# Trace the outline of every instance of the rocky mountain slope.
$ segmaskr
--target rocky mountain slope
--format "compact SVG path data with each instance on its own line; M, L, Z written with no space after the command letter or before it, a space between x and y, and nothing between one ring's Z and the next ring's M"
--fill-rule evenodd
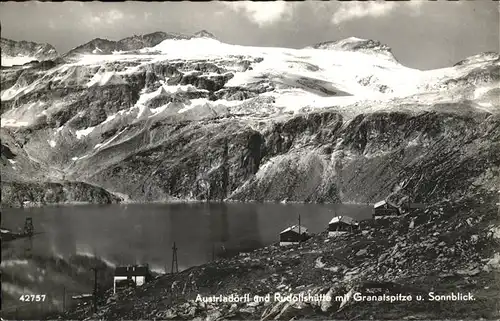
M4 156L2 174L10 181L82 181L121 194L134 201L163 201L172 199L255 200L314 202L372 202L397 192L416 201L436 200L466 193L468 185L481 183L488 191L498 185L498 152L500 60L498 53L479 54L448 68L426 71L407 68L388 56L390 48L375 41L354 38L300 49L246 47L222 43L205 30L194 37L160 32L127 38L117 42L97 39L73 50L62 59L2 69L2 150L17 150L11 158Z
M96 38L87 43L86 43L71 50L62 56L67 58L76 57L83 55L95 54L99 55L106 54L111 54L114 52L132 51L156 46L166 39L185 40L196 38L215 38L213 34L205 30L202 30L192 35L187 35L162 32L161 31L143 35L136 35L122 39L118 41L113 41L105 39Z
M58 54L54 47L46 43L42 44L33 42L23 41L16 41L4 38L0 38L1 64L3 66L22 65L34 60L40 61L49 60L56 58Z

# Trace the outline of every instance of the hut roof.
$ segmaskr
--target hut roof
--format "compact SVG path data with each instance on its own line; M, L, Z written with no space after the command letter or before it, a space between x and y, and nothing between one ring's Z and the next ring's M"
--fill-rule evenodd
M114 276L145 276L149 274L149 270L147 266L119 266L121 267L116 267Z
M79 299L92 298L93 295L91 294L83 294L79 295L76 295L72 296L72 299Z
M399 207L394 204L385 200L382 201L380 201L374 204L374 208L378 208L387 204L388 205L395 208L397 208Z
M341 222L351 225L359 225L359 222L358 222L351 217L347 216L335 216L337 217L333 217L331 221L328 223L331 224Z
M298 233L299 233L299 225L294 225L292 226L287 228L280 233L281 234L286 232L291 231ZM308 233L308 231L306 227L302 226L300 226L300 233Z

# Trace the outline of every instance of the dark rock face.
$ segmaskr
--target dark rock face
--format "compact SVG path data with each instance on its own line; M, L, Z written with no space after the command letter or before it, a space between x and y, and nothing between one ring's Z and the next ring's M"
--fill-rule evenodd
M90 53L99 54L111 54L112 52L117 50L116 43L117 42L101 38L97 38L88 42L69 51L68 53L64 54L64 57L70 57L76 54L92 54Z
M1 146L1 154L2 158L11 159L15 158L16 155L9 149L9 147L3 144Z
M256 97L260 94L274 90L273 86L266 83L257 83L250 86L244 87L236 86L230 87L226 87L214 92L212 100L224 99L229 101L238 100L245 100L251 98Z
M187 91L189 92L173 93L165 93L157 96L148 101L145 105L149 108L157 108L172 102L177 103L189 103L190 99L209 98L209 91Z
M181 198L185 197L210 200L221 200L226 198L229 191L234 189L258 169L260 158L261 139L259 134L240 127L240 125L231 125L226 123L207 136L204 135L205 128L194 125L160 125L151 130L151 135L156 136L161 135L169 138L161 146L146 150L129 157L122 162L101 172L101 178L94 175L93 179L98 179L104 178L113 180L124 175L131 175L126 188L142 199L177 197ZM227 137L233 130L238 130L230 141ZM150 172L150 168L155 168L154 173Z
M1 86L2 90L3 90L7 89L13 86L18 80L20 76L24 71L23 69L9 69L11 70L6 70L1 72ZM2 106L2 110L4 109ZM3 101L2 104L3 106Z
M65 63L65 60L59 57L51 60L45 60L37 63L34 67L36 69L41 71L45 71L53 68L57 66Z
M188 35L169 33L160 31L142 35L136 35L116 41L98 38L94 39L87 43L73 49L64 55L66 57L70 57L79 54L109 54L115 51L132 51L153 47L165 40L172 39L185 39L198 38L202 37L215 39L214 35L205 30L196 33L192 36Z
M75 203L82 202L86 203L103 204L117 203L121 200L101 188L80 182L48 183L24 183L2 182L2 206L13 207L36 206L64 203Z
M466 58L456 63L454 66L461 66L473 63L478 60L483 60L498 61L500 60L500 56L498 52L484 52L484 53Z
M192 73L190 74L179 75L169 78L167 82L170 85L192 85L199 89L207 90L213 92L220 90L234 75L230 73L224 75L210 76L195 74Z
M201 38L207 38L216 39L216 37L211 33L205 30L202 30L197 32L192 36L196 37Z
M175 38L174 35L169 34L164 32L156 32L152 33L138 36L128 37L118 41L116 45L117 50L121 50L126 51L142 49L142 48L155 46L165 40Z
M196 62L192 64L189 64L185 65L185 68L189 68L193 70L200 71L204 73L216 73L220 74L225 72L226 70L225 69L220 67L213 63L203 61L201 62Z
M392 49L387 45L375 40L367 39L359 39L355 38L349 39L335 41L328 41L319 43L312 46L311 47L315 49L328 49L332 48L349 51L359 51L379 53L383 54L392 59L396 60L392 52Z
M255 130L244 120L225 118L201 121L181 121L174 116L157 122L128 124L103 131L101 137L107 140L121 132L121 141L80 161L69 169L73 179L86 181L129 195L132 199L145 201L181 199L218 200L226 199L237 200L319 202L373 202L391 195L398 201L405 198L426 203L449 197L457 198L467 194L470 186L482 184L489 188L498 182L500 164L496 156L500 147L500 121L497 116L477 113L460 115L441 111L420 113L413 115L402 112L381 112L357 116L348 122L338 113L325 111L293 116ZM57 128L68 121L72 128L81 129L93 126L135 99L126 96L132 91L126 86L96 88L96 92L89 91L86 95L115 95L107 99L91 99L88 105L82 97L76 105L46 120L50 127ZM199 92L161 95L149 102L151 108L196 97ZM23 141L24 137L32 137L32 133L17 131L17 140L33 149L35 142ZM78 117L70 111L78 111Z
M132 107L139 98L139 88L131 86L127 84L125 85L114 85L103 87L95 87L87 91L85 101L85 105L79 108L81 110L88 109L92 112L96 113L100 111L103 111L108 114L112 114L124 109Z
M257 97L258 94L254 92L244 89L237 87L230 87L232 88L222 89L214 93L213 97L212 95L212 100L217 100L224 99L229 101L238 100L245 100L250 98Z
M114 189L142 200L177 198L250 200L265 201L332 202L373 202L393 194L397 201L407 196L417 202L431 202L447 197L465 195L472 184L483 180L492 184L500 166L499 160L494 156L500 147L500 119L487 115L463 116L430 112L413 115L402 113L380 113L361 115L346 123L342 116L333 112L324 112L299 115L277 123L263 131L254 131L241 122L228 119L215 123L159 123L150 127L148 137L156 137L148 143L155 147L147 148L87 178L99 185ZM115 152L124 147L114 146Z
M80 93L78 100L72 104L70 108L63 109L54 113L48 117L46 122L48 127L55 128L62 126L68 122L71 128L81 129L97 125L105 120L107 116L115 113L121 110L132 107L138 99L139 95L138 89L127 84L125 85L114 85L102 87L92 87L85 91Z
M23 41L16 41L4 38L0 38L0 46L2 55L15 57L16 56L24 56L33 57L41 61L46 60L54 59L58 56L57 52L54 47L49 44L42 44L33 42Z
M496 82L500 81L500 66L496 65L492 65L485 68L478 68L472 69L469 73L464 76L454 79L446 81L444 84L450 86L476 86L485 83Z

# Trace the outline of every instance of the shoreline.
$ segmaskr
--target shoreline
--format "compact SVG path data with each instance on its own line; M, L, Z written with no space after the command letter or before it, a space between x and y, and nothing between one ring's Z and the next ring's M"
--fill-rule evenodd
M159 205L182 204L263 204L286 205L346 205L369 206L373 206L375 203L364 203L348 202L336 203L324 202L320 203L314 202L295 202L263 201L247 200L243 201L233 200L216 201L194 200L185 199L187 200L178 200L152 201L148 202L128 200L115 203L96 203L79 201L42 204L40 203L22 206L3 206L3 209L12 209L33 208L56 207L82 206L93 205L97 206L130 205ZM111 194L118 196L115 192Z

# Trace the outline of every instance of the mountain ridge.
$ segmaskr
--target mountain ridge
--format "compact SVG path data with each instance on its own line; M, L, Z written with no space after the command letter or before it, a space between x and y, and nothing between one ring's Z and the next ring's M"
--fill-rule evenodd
M432 131L460 131L452 123L464 118L479 119L478 126L492 126L499 112L497 93L500 80L500 63L492 54L480 55L454 67L425 71L408 68L393 60L361 50L349 50L365 43L363 39L351 38L323 49L295 49L242 46L223 43L202 31L199 37L188 38L160 32L124 38L121 43L131 51L117 52L117 42L98 38L77 49L83 52L96 51L94 55L76 55L66 61L38 63L2 69L2 136L8 138L4 150L17 151L14 158L5 154L3 176L13 181L45 175L38 180L79 181L103 187L110 191L127 195L134 201L153 201L175 199L306 201L329 202L370 200L388 195L395 183L390 177L384 177L387 186L367 191L367 195L358 195L343 180L357 181L352 167L375 159L396 158L396 149L389 137L365 151L358 152L358 144L365 146L373 135L382 135L390 123L406 128L399 141L411 147L437 143L422 123L444 121L443 125L436 126ZM224 137L230 138L228 148L235 157L227 162L231 166L227 191L218 185L223 176L222 156L216 146L224 146ZM285 167L297 188L279 186L288 184L278 174ZM389 49L370 41L368 47ZM342 144L342 137L351 137L351 144ZM338 175L345 165L347 178ZM420 125L406 129L407 121ZM200 160L201 156L211 158L210 164ZM153 175L162 179L144 182ZM211 136L211 143L207 143L205 135ZM423 148L414 156L424 155ZM464 125L462 131L473 130ZM158 168L154 175L150 166ZM304 173L314 173L313 179ZM191 174L182 178L183 171ZM310 185L301 185L300 179Z
M338 50L371 52L385 56L389 59L396 61L397 60L393 53L391 48L387 45L380 42L380 41L369 39L365 39L354 37L350 37L334 41L329 41L321 42L304 48L309 48L331 50L333 49Z
M211 33L205 30L201 30L191 35L159 31L145 34L126 37L116 41L98 38L93 39L88 42L74 48L63 55L65 57L71 56L75 54L87 54L91 53L104 54L109 54L115 51L129 51L143 49L141 48L153 47L165 40L170 39L178 39L176 40L184 39L186 40L194 38L203 38L203 37L215 39L217 38ZM107 46L100 52L93 52L97 47L94 42L106 40ZM93 46L95 47L92 51L88 50Z
M2 66L15 64L20 65L35 60L41 61L55 59L59 55L54 47L47 43L38 43L30 41L20 40L22 41L17 41L2 37L0 39L0 43L2 62Z
M218 40L212 33L204 29L190 35L178 33L159 31L138 35L129 36L118 40L111 40L104 38L97 37L74 48L60 55L51 44L45 43L39 43L23 40L14 40L1 37L2 56L7 47L7 43L22 43L33 44L41 46L46 46L54 52L48 57L42 57L42 60L51 60L60 57L67 58L79 54L110 54L116 51L132 51L155 46L159 44L164 40L173 39L182 39L187 40L197 38L206 38ZM306 46L302 49L344 50L349 51L373 52L384 56L388 59L399 63L399 60L394 55L391 47L377 40L360 38L353 36L341 39L325 41ZM498 53L491 51L470 55L450 66L453 67L472 63L480 57L494 57L491 59L498 59ZM16 64L20 65L30 62L28 60L23 60ZM95 44L103 44L104 50ZM40 60L36 56L32 56L33 60Z

